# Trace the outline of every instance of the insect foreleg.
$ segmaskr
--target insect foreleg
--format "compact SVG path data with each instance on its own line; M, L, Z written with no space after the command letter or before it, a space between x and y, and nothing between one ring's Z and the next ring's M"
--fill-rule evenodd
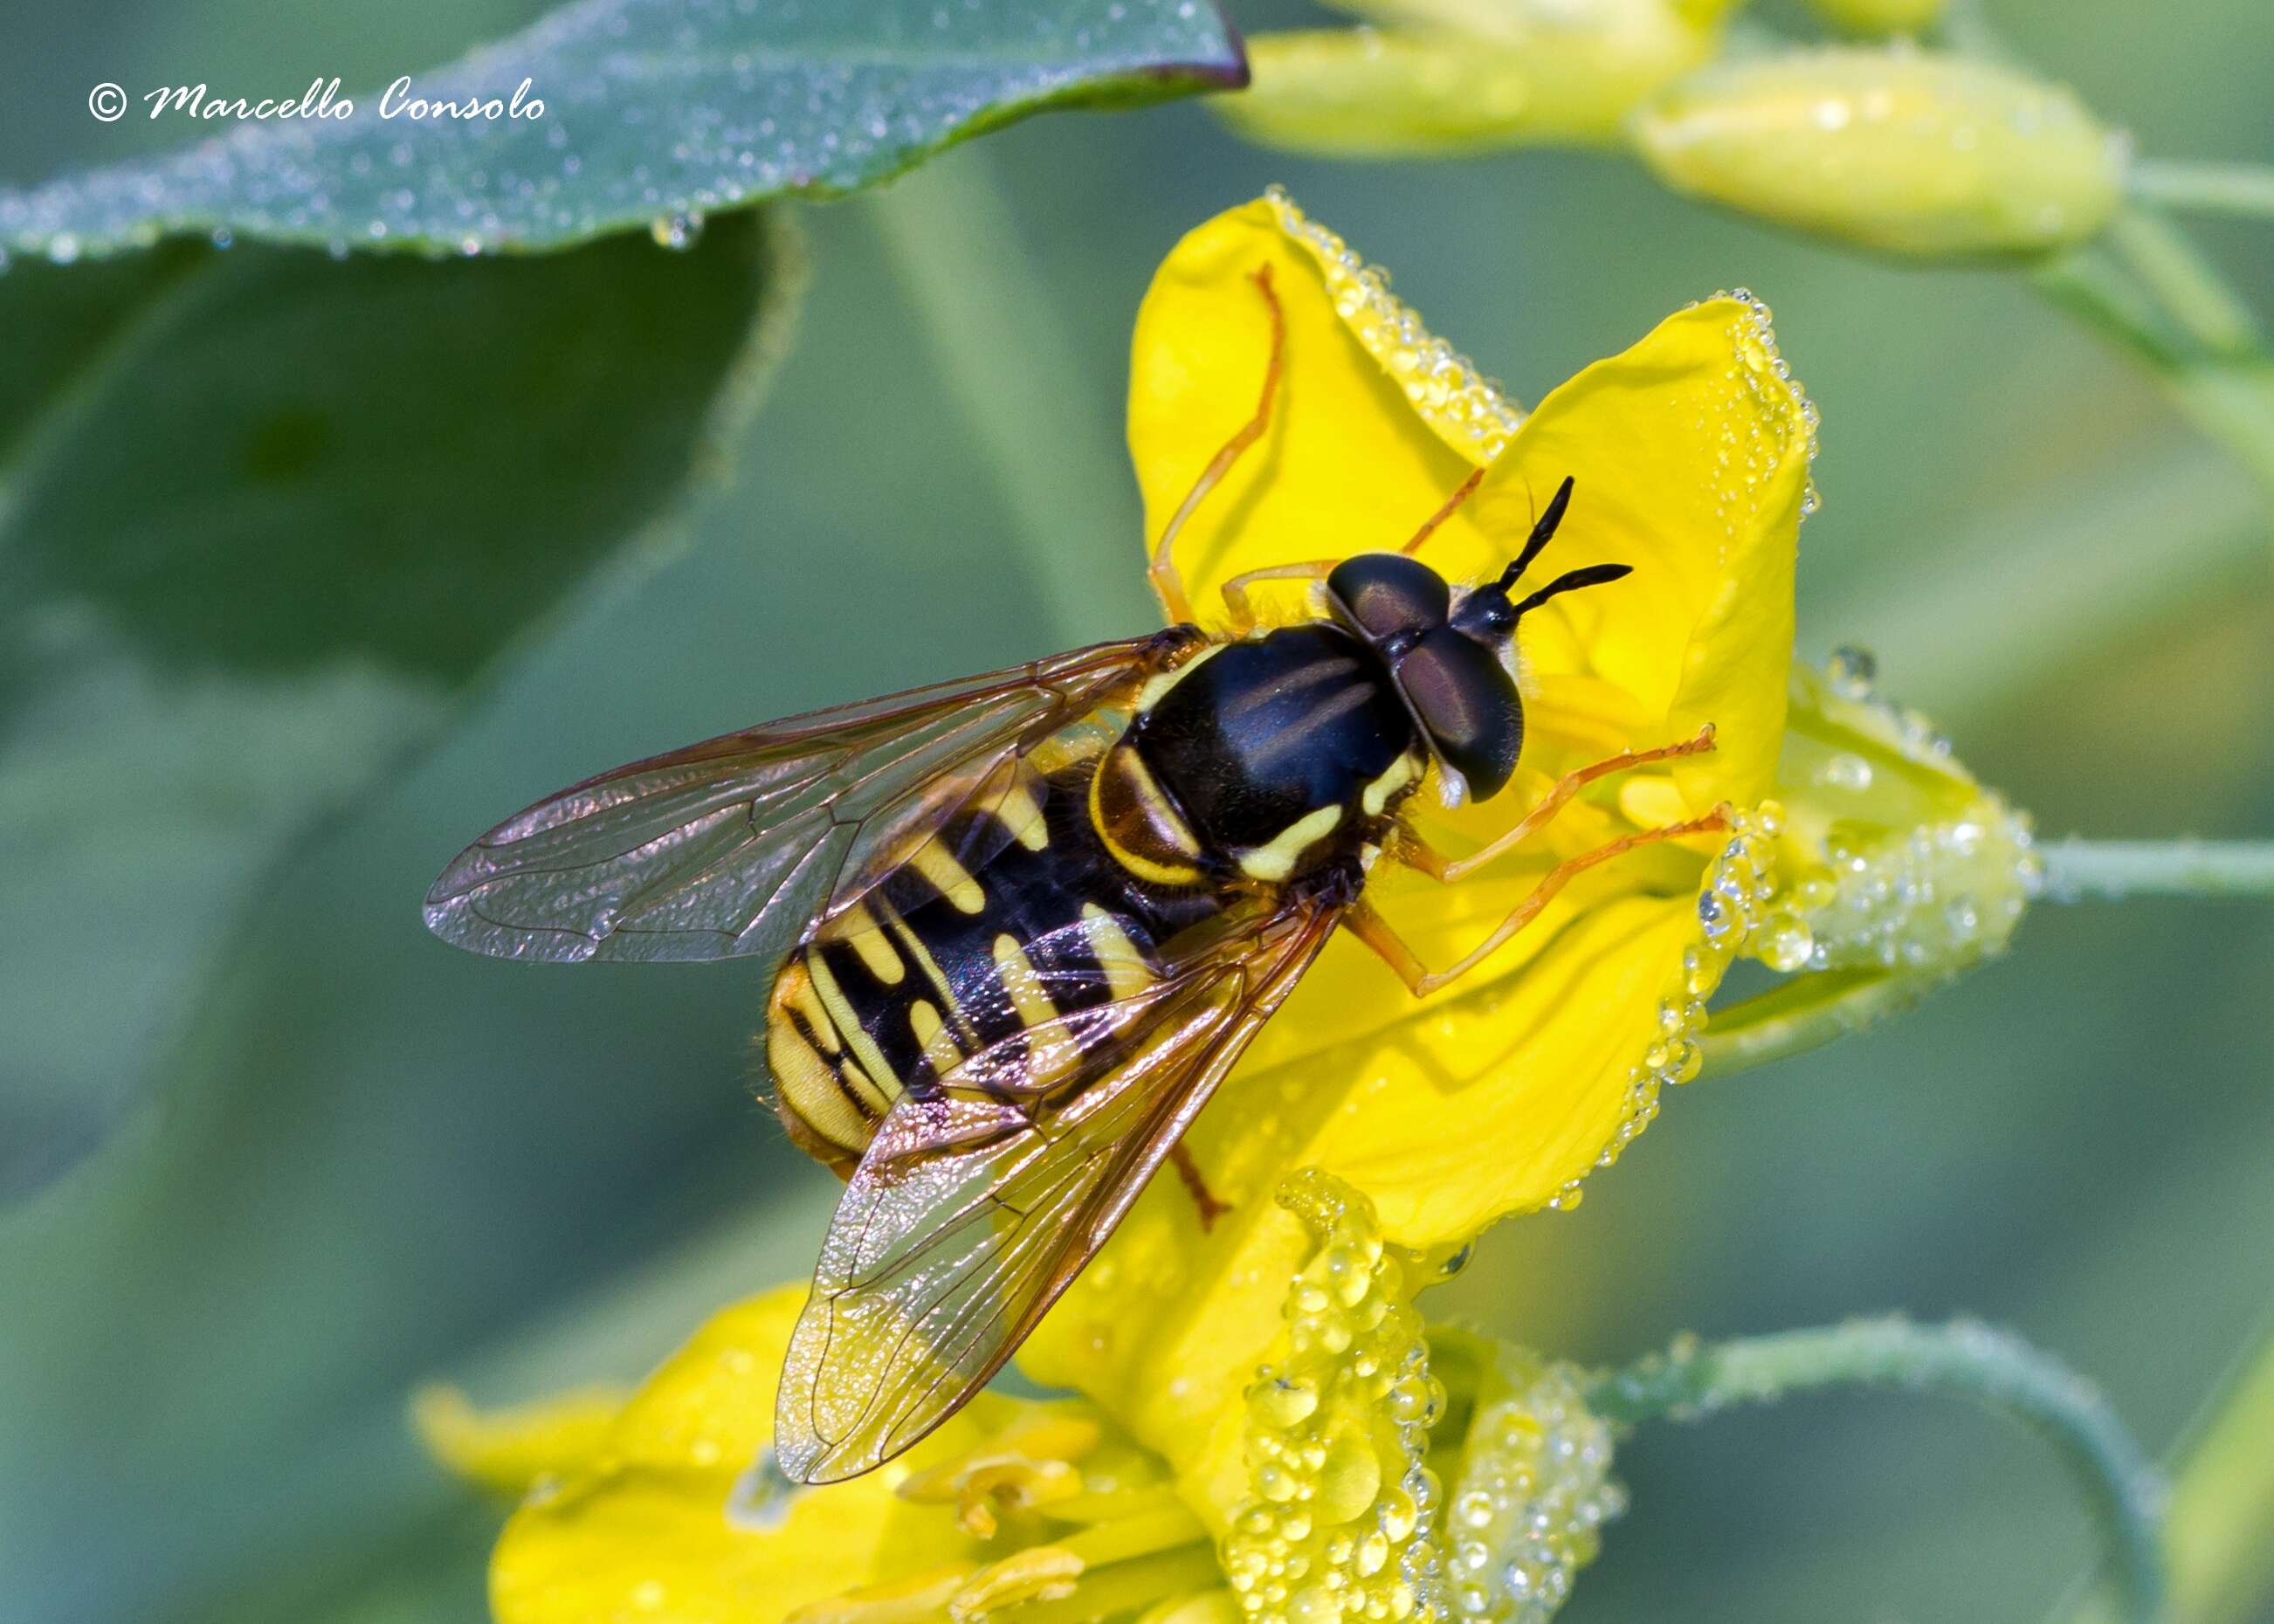
M1642 751L1628 751L1567 773L1515 825L1477 851L1459 858L1449 858L1410 836L1400 843L1397 854L1409 865L1442 882L1455 882L1515 848L1544 828L1581 788L1602 778L1643 765L1710 752L1714 747L1714 727L1708 723L1688 741Z
M1257 621L1247 594L1254 583L1268 580L1322 580L1328 577L1341 560L1321 560L1261 568L1243 573L1226 581L1222 589L1222 597L1235 631L1242 634L1254 628Z
M1172 622L1188 622L1193 619L1193 608L1173 557L1174 540L1193 513L1246 450L1261 438L1270 419L1283 365L1285 326L1278 297L1272 285L1271 268L1267 263L1252 274L1269 310L1271 346L1255 415L1224 443L1201 473L1169 522L1156 545L1148 575Z
M1362 901L1345 912L1342 923L1387 962L1416 996L1424 996L1470 973L1531 922L1572 879L1584 871L1643 846L1730 827L1730 810L1725 806L1704 816L1628 835L1569 860L1549 871L1481 944L1453 965L1442 971L1430 972L1382 918ZM1401 860L1413 861L1410 849L1395 848ZM1417 841L1411 846L1425 852L1429 849Z

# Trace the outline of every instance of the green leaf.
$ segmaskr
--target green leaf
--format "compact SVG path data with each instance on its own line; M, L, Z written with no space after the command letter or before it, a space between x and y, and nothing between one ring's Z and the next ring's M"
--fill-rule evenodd
M566 255L443 262L184 244L97 267L22 266L0 281L0 332L20 349L0 382L0 1027L13 1034L0 1068L0 1197L34 1187L93 1145L122 1111L144 1098L232 922L309 830L437 733L487 666L673 502L726 411L748 401L785 272L777 227L757 212L725 222L688 253L625 237Z
M271 117L170 156L122 163L0 198L0 243L58 260L147 244L168 233L216 231L334 248L410 248L429 253L559 247L632 228L676 238L707 214L786 194L836 195L888 178L956 141L1052 106L1137 103L1246 81L1237 37L1202 0L588 0L398 90L330 99L351 115ZM418 102L479 105L486 116L414 117L406 109ZM139 88L127 117L189 117L175 102L156 110ZM215 98L256 93L215 85Z

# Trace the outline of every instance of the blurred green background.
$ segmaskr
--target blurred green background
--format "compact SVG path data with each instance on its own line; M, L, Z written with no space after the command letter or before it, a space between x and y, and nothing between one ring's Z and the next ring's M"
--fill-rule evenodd
M1276 179L1397 279L1431 324L1527 400L1689 298L1743 282L1773 304L1784 351L1824 410L1823 509L1802 539L1802 648L1873 647L1888 690L1930 710L1974 768L2058 834L2263 836L2274 831L2274 575L2256 493L2129 369L2005 274L1889 269L1671 200L1620 162L1555 153L1434 164L1333 165L1254 151L1189 104L1136 114L1052 116L973 145L873 198L798 210L814 274L792 354L652 568L611 574L523 646L459 731L292 858L185 1040L207 1063L56 1186L0 1215L0 1617L30 1621L476 1620L494 1517L424 1463L401 1418L412 1385L447 1373L494 1401L565 1380L637 1374L720 1300L804 1272L835 1190L749 1097L742 1054L763 989L738 966L540 972L452 953L419 927L423 888L469 837L538 793L622 759L772 716L1123 634L1149 621L1119 423L1130 319L1155 264L1182 230ZM2168 1448L2274 1306L2274 1121L2265 1022L2274 1002L2274 911L2165 902L2037 909L2009 956L1871 1037L1685 1094L1576 1213L1505 1225L1438 1308L1584 1359L1623 1358L1676 1331L1760 1332L1889 1308L2002 1320L2096 1378L2153 1451ZM1565 1616L1596 1620L2037 1619L2090 1560L2083 1514L2045 1450L1970 1413L1902 1398L1834 1397L1638 1436L1621 1460L1636 1502ZM96 124L84 102L94 82L293 87L316 73L367 87L523 25L542 7L482 0L311 8L264 0L93 0L0 13L0 183L178 141L180 123ZM2261 1L2004 0L1993 13L2029 56L2161 155L2274 159L2274 11ZM2274 312L2274 261L2263 230L2235 226L2209 238L2258 309ZM15 1041L51 1048L103 1009L101 987L16 985L55 1025ZM1252 30L1323 15L1261 0L1231 9ZM120 883L167 884L154 857L119 850Z

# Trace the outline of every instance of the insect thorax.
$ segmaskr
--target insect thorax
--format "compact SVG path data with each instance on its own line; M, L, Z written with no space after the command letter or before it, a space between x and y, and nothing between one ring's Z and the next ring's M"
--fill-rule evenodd
M1419 732L1374 651L1334 626L1314 622L1219 646L1182 665L1142 699L1127 733L1101 766L1092 808L1108 846L1136 871L1183 865L1189 882L1282 883L1350 859L1380 831L1383 818L1419 782L1426 759Z

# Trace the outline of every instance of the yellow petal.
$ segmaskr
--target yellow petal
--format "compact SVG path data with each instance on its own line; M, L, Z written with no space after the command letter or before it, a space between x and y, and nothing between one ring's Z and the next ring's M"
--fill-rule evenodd
M494 1492L518 1497L540 1480L562 1476L585 1467L597 1455L629 1395L614 1387L590 1387L556 1395L537 1402L478 1412L460 1389L439 1385L422 1388L412 1400L412 1423L427 1452L458 1476Z
M1247 1390L1241 1454L1246 1491L1223 1547L1226 1574L1254 1620L1351 1620L1397 1617L1414 1605L1414 1563L1434 1537L1430 1510L1412 1492L1427 1453L1432 1411L1442 1389L1433 1389L1421 1320L1412 1305L1417 1262L1382 1246L1371 1207L1357 1192L1314 1169L1285 1182L1276 1199L1311 1232L1315 1250L1284 1298L1285 1335ZM1287 1589L1284 1605L1270 1605L1275 1583Z
M1268 267L1286 321L1284 374L1269 429L1194 513L1180 537L1176 555L1203 623L1222 624L1218 592L1232 573L1403 544L1513 427L1518 414L1449 348L1440 346L1332 235L1310 225L1290 204L1267 198L1220 215L1182 239L1159 270L1139 313L1133 349L1128 433L1151 539L1156 538L1221 446L1253 416L1266 373L1271 339L1267 307L1253 279Z
M1388 28L1264 34L1248 41L1253 79L1248 91L1210 106L1251 139L1298 149L1350 154L1469 150L1517 144L1601 144L1612 141L1636 103L1711 57L1719 43L1718 15L1694 15L1668 0L1434 0L1362 7L1389 25Z
M982 1400L901 1462L849 1483L820 1489L793 1488L768 1470L776 1378L805 1289L793 1286L721 1312L646 1382L617 1418L589 1469L525 1503L509 1521L492 1563L492 1607L499 1624L580 1624L632 1618L665 1624L773 1624L798 1607L862 1588L975 1561L981 1548L936 1508L907 1502L894 1492L903 1475L976 1441L983 1416L998 1416L1003 1401Z

